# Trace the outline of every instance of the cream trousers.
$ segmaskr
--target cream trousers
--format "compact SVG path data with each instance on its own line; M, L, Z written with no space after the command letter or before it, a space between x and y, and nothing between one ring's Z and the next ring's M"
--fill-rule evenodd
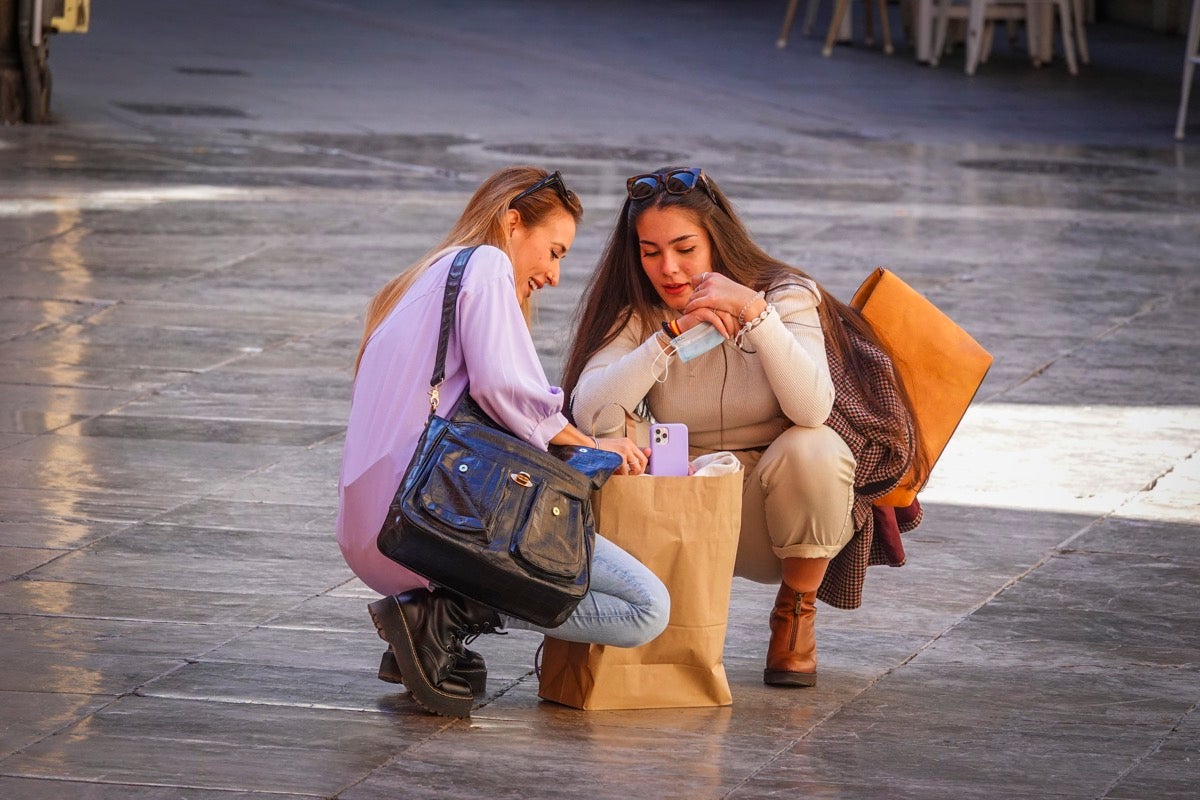
M852 508L854 500L853 484L856 461L849 448L838 434L829 427L809 428L793 426L780 435L765 451L734 451L745 468L741 530L734 575L762 583L778 583L781 578L781 559L793 557L808 558L829 558L835 556L853 535Z

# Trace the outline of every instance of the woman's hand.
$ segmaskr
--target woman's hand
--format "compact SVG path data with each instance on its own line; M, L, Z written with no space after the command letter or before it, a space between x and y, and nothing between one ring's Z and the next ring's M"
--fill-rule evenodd
M626 437L619 438L600 438L595 441L600 449L618 454L623 457L623 466L617 470L617 474L632 475L639 475L644 473L648 462L649 448L643 449L638 447L634 441Z
M639 448L633 440L627 437L597 438L585 434L573 425L569 424L549 440L550 444L594 447L621 455L623 460L623 466L617 470L618 474L636 475L644 473L648 462L649 448Z
M706 307L694 308L675 320L681 333L704 322L710 323L726 338L730 338L737 330L736 320L726 313Z
M766 303L756 291L718 273L706 272L694 276L692 280L694 290L684 311L686 316L708 310L721 319L725 327L725 333L727 337L734 334L746 320L751 319L761 313L766 308Z

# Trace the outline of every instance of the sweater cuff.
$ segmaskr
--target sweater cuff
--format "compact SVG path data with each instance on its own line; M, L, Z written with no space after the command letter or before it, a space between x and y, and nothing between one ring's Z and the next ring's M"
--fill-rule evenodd
M665 379L672 356L662 348L657 331L630 354L636 356L636 368L644 368L653 378L655 382L660 382Z
M784 341L784 337L790 339L791 335L784 324L778 311L772 306L772 310L764 320L745 334L745 339L760 353L765 349L769 350L772 342Z

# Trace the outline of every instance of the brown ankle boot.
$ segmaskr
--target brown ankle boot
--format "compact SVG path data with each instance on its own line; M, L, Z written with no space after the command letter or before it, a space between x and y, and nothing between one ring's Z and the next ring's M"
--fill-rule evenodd
M771 634L764 673L764 684L780 686L807 687L816 685L816 668L817 664L814 626L816 592L824 575L829 559L819 558L785 558L782 563L783 578L770 619Z

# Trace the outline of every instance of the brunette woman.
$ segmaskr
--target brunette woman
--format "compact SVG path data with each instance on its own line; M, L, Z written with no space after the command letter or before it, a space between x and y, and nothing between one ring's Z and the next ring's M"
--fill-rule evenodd
M579 327L565 366L564 390L571 394L573 419L582 427L605 433L620 432L625 411L642 407L657 421L686 423L693 454L732 450L746 467L741 531L734 574L757 581L781 584L772 613L764 682L782 686L812 686L816 683L815 598L850 609L860 604L864 567L874 562L871 500L894 486L915 457L915 433L905 393L866 322L802 271L769 256L755 244L714 181L697 168L668 168L628 179L626 199L591 286L583 298Z

